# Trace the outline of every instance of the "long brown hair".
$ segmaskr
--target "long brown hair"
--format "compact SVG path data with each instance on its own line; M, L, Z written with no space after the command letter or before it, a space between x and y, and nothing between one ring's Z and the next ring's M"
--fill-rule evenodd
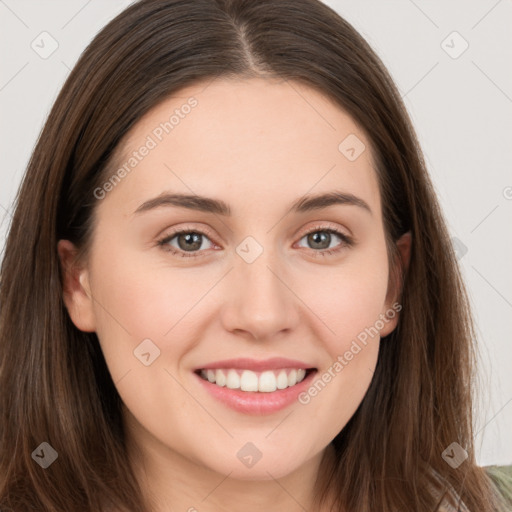
M357 512L411 510L424 512L436 510L444 491L451 486L473 512L498 510L486 474L475 462L472 423L475 337L466 294L452 246L412 125L395 85L376 54L350 24L319 0L141 0L123 11L99 33L84 52L60 92L34 150L17 197L1 270L0 309L0 505L17 511L36 510L97 512L112 507L122 511L143 512L148 509L127 458L120 399L105 363L96 334L79 331L71 321L63 302L63 278L57 252L58 239L69 239L86 255L92 232L96 189L110 177L115 151L134 124L155 105L185 86L222 77L271 77L300 82L321 92L350 114L368 136L378 172L389 260L393 271L405 273L394 264L397 238L409 230L413 236L409 269L403 277L402 310L397 328L382 342L374 378L356 413L334 440L335 463L324 467L316 482L318 503L325 503L328 495L335 496L335 509ZM31 454L45 441L58 453L58 460L43 471ZM441 454L454 441L467 451L468 457L456 470L446 463ZM432 473L440 477L437 495L431 490Z

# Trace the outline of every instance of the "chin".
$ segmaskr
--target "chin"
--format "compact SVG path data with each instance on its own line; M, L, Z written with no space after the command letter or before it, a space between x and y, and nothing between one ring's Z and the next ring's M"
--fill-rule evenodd
M302 463L297 457L283 458L283 454L275 450L272 454L267 454L263 453L259 459L255 458L251 459L243 453L239 457L236 453L233 457L223 458L222 460L210 461L205 461L205 465L212 470L220 474L227 475L232 479L247 481L267 481L275 479L280 479L297 470Z

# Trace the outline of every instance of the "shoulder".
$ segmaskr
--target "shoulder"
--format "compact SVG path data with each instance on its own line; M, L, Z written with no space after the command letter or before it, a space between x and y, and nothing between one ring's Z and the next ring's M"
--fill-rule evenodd
M487 466L483 467L496 489L497 494L503 498L508 505L512 506L512 465L504 466L498 466L494 465L492 466Z
M506 466L486 466L482 467L491 481L495 489L496 495L503 500L506 506L510 506L512 511L512 465ZM441 475L431 468L432 474L435 480L448 490L444 497L438 512L470 512L469 510L453 487L444 480ZM440 496L439 488L436 485L430 486L436 496ZM450 503L458 503L456 508Z

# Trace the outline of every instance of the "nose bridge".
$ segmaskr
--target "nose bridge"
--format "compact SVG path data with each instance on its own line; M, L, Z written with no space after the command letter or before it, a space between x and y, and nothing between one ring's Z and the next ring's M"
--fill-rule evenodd
M250 331L254 337L261 338L271 336L282 330L292 328L296 322L298 317L294 295L285 285L286 277L283 273L278 251L265 248L252 237L247 237L236 249L237 255L233 276L235 280L235 287L228 306L228 313L225 317L226 328Z
M240 296L247 305L252 302L252 308L260 309L262 314L276 303L284 304L288 299L282 280L278 278L280 265L276 257L276 252L268 249L256 252L256 247L249 245L251 258L246 260L242 255L236 265L235 271L240 283ZM265 317L269 314L265 312Z

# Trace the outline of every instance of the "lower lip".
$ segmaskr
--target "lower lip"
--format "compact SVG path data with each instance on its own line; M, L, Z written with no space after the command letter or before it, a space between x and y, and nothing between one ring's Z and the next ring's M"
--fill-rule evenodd
M270 414L282 410L298 400L298 395L306 390L317 372L317 370L313 370L299 383L290 387L272 392L246 392L239 389L232 389L219 386L204 379L194 372L194 374L207 391L218 400L235 411L241 412L246 414L261 415Z

